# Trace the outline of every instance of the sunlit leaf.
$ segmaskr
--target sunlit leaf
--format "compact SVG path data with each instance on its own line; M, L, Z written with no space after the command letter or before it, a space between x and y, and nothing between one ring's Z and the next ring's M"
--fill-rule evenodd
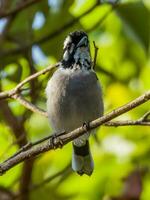
M139 1L140 2L121 4L117 7L117 12L118 14L121 18L123 20L124 30L128 36L129 37L130 37L133 39L139 40L146 50L148 50L149 46L150 32L149 25L150 13L143 3Z

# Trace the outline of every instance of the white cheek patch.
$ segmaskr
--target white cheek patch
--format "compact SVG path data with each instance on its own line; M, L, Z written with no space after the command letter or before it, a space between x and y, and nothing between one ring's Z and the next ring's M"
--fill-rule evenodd
M72 40L70 36L69 36L65 39L64 44L64 50L66 48L67 44L72 42Z
M65 61L69 60L69 56L68 51L65 51L64 56L63 54L63 58Z

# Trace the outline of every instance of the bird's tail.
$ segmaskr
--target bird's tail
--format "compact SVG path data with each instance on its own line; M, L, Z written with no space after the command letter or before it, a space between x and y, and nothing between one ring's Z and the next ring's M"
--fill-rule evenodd
M90 153L89 141L87 140L85 145L83 146L79 146L81 147L74 145L76 144L73 144L73 148L72 163L72 169L78 173L80 175L86 174L90 176L92 174L94 167L93 159L92 158L91 151Z

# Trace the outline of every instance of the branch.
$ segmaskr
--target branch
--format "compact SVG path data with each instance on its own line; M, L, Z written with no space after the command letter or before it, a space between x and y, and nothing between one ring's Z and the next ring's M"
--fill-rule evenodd
M65 168L55 174L52 175L45 179L39 183L30 187L30 191L36 190L37 189L50 182L51 181L52 181L58 177L62 175L66 172L71 172L72 171L70 167L71 164L69 163Z
M14 9L4 13L0 13L0 19L6 17L11 16L9 15L14 15L23 10L36 3L39 3L37 2L42 0L31 0L29 1L21 1L24 3L22 3Z
M15 88L8 91L2 92L0 94L0 99L10 98L11 97L19 93L21 89L25 84L41 75L46 73L59 66L59 63L56 63L56 64L48 66L48 67L30 76L29 76L17 85Z
M82 14L79 16L73 19L69 22L68 22L62 26L58 29L51 33L51 32L46 35L45 36L38 39L26 45L13 49L12 49L8 51L1 52L0 57L4 57L5 56L19 54L26 50L26 49L30 48L34 45L38 45L48 41L49 40L51 40L62 33L62 31L64 31L69 28L75 24L83 17L91 12L98 6L103 3L100 3L100 2L101 1L96 1L96 3L90 8ZM107 3L111 5L112 5L112 9L111 9L107 12L104 15L93 27L85 31L89 32L96 28L96 27L102 23L111 12L115 9L118 4L119 0L117 0L113 3Z
M31 81L39 76L48 72L59 66L59 63L56 63L56 64L48 66L48 67L38 72L33 74L34 75L29 76L21 82L14 88L8 91L2 92L0 94L0 99L10 98L10 97L17 100L24 106L28 109L45 117L48 117L47 112L46 112L42 109L41 109L34 105L30 102L23 98L23 97L20 93L20 91L24 90L22 87L27 83ZM149 122L147 123L146 124L146 119L149 117L150 113L150 112L149 112L144 115L146 116L143 116L145 120L144 119L141 123L139 120L133 121L129 120L131 121L117 122L110 122L103 125L107 126L117 126L134 125L138 125L149 126ZM95 43L96 42L92 42L94 43L95 52L93 66L97 65L96 64L97 54L98 48Z
M99 48L96 46L95 41L93 41L94 49L95 50L94 55L93 68L95 71L97 57L98 52Z
M113 121L107 122L101 125L108 127L106 126L110 127L114 127L127 126L150 126L150 121L144 120L146 121L136 120L128 120L124 121ZM34 146L43 142L50 139L52 136L53 135L48 135L50 136L47 136L33 143L31 142L29 142L21 148L20 148L18 152L16 152L13 156L8 158L7 161L11 159L22 152L27 150ZM8 152L12 146L17 144L21 139L22 141L22 137L23 137L21 134L20 138L19 138L13 142L9 145L8 146L5 151L0 157L1 160ZM45 112L44 116L47 117L47 113Z
M79 16L73 19L69 22L68 22L62 26L58 29L51 33L51 32L46 35L45 36L38 39L24 46L19 47L5 52L1 52L0 57L11 55L19 54L23 51L27 49L32 47L34 45L38 45L48 41L49 40L51 40L62 33L62 32L71 27L75 24L82 18L91 12L98 6L101 4L103 4L99 2L101 1L96 1L96 3L90 8L82 14ZM92 30L103 22L106 18L113 10L117 5L119 1L120 0L117 0L113 3L107 3L112 5L112 9L111 9L100 19L98 23L97 23L91 28L86 31L88 32L92 31Z
M113 121L105 123L104 122L104 126L112 126L116 127L121 126L127 126L132 125L132 126L136 125L143 126L150 126L150 120L148 118L150 114L150 112L147 113L141 118L137 120L133 120L119 121ZM39 114L47 118L48 116L47 112L42 109L37 107L38 106L33 105L33 104L22 97L22 96L18 94L11 97L19 101L20 103L21 104L31 111Z
M22 104L25 107L33 112L35 112L44 116L47 117L47 113L43 110L34 105L30 102L23 98L24 97L20 94L19 94L21 89L24 85L25 84L30 81L36 78L42 74L46 73L59 65L59 62L58 64L50 66L45 69L33 74L34 75L32 75L28 77L20 83L13 89L9 91L5 92L1 92L0 95L0 99L2 99L10 97L19 101L21 105ZM93 64L93 68L95 68L97 56L98 48L95 43L93 40L93 42L95 50L94 60Z
M147 112L147 113L143 115L140 119L136 120L117 121L110 121L103 124L102 125L110 127L111 125L111 127L126 126L133 126L137 125L142 126L150 126L150 119L149 121L146 117L146 119L144 118L150 114L150 112ZM27 150L36 145L40 144L45 141L50 139L54 136L53 135L49 135L35 142L29 142L21 148L20 148L18 152L17 152L12 156L10 157L6 160L4 161L7 161L11 159L22 152ZM17 140L12 143L12 144L7 147L7 150L4 151L7 152L10 148L11 146L16 144L21 138L18 138ZM44 112L44 116L47 117L48 117L47 112ZM3 156L5 154L4 152ZM61 134L63 134L62 132Z
M135 125L146 126L150 126L150 119L148 119L149 115L150 115L150 111L149 111L143 115L140 119L136 120L132 121L134 120L119 121L111 121L103 124L106 126L116 126L114 127L123 126Z
M13 192L7 188L1 185L0 186L0 194L1 200L14 200L15 198L15 196Z
M0 165L0 175L4 174L7 171L18 164L25 160L30 159L44 152L48 151L52 149L55 149L60 147L60 140L61 142L61 146L62 146L70 142L71 141L87 132L87 130L86 128L82 126L82 127L75 129L75 130L68 133L59 135L58 133L55 138L51 138L49 141L35 147L29 149L23 152L22 152L11 159L8 160L4 162ZM150 91L149 91L144 94L140 96L134 100L124 105L101 117L89 123L89 127L88 131L94 129L103 124L121 115L146 102L150 99Z
M19 199L20 200L29 200L29 190L30 186L32 183L32 172L35 159L33 158L29 160L26 160L23 164L23 166L21 175L20 179L19 192L21 196Z
M140 121L145 122L143 121L148 122L150 121L149 116L150 118L150 111L149 111L143 115L140 119Z
M20 148L27 143L26 132L24 127L22 123L20 123L19 119L15 116L10 107L11 106L9 106L7 101L0 101L0 108L1 108L0 110L2 114L4 119L7 124L11 129L12 130L15 137Z
M22 141L25 136L26 135L22 134L10 144L6 147L5 151L1 154L0 159L1 160L4 156L5 158L8 152L14 145L18 145L20 142L21 141Z
M14 49L8 50L10 51L1 52L0 57L11 55L19 54L26 50L26 49L30 48L34 45L41 44L49 40L51 40L62 33L62 31L64 31L69 28L75 24L83 17L93 11L96 7L100 5L101 4L97 1L94 5L82 14L79 16L78 17L74 18L69 22L68 22L53 32L48 33L48 34L43 37L43 36L40 38L30 43L20 47Z
M34 184L30 186L29 191L30 192L32 192L42 187L46 184L54 180L59 177L61 178L62 176L71 174L72 170L70 166L71 166L71 163L68 163L63 169L59 171L52 175L51 175L39 183L38 183L34 185ZM19 193L15 195L14 199L18 199L19 198L25 194L25 192L23 193L19 194L21 193Z
M33 104L22 97L22 96L23 95L17 94L16 94L11 97L19 101L20 103L21 104L25 107L33 112L37 113L43 116L47 117L47 114L43 109L39 108Z
M146 126L150 126L150 122L143 121L143 122L138 120L134 121L132 120L129 120L125 121L113 121L115 122L111 121L103 124L106 126L112 126L116 127L121 126L127 126L131 125L135 126L133 125Z
M13 113L7 102L8 101L2 101L0 102L1 110L2 112L5 119L5 120L12 130L14 135L16 139L16 143L18 144L20 148L27 143L27 139L26 132L24 126L24 125ZM25 200L28 200L28 188L30 184L31 178L31 176L33 164L34 159L30 160L26 160L23 165L23 169L21 174L19 188L21 194L24 191L26 191L26 196ZM20 198L20 200L24 200L23 198Z
M20 153L29 149L34 146L39 144L47 140L52 138L53 136L54 135L50 135L48 136L47 136L35 142L29 142L27 143L23 146L13 155L6 160L5 161L5 162L8 161L13 158L20 154Z

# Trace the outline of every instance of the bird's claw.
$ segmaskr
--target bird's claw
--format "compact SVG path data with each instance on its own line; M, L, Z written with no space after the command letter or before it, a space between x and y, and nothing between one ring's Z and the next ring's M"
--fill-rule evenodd
M83 126L83 128L87 133L90 129L90 127L89 122L84 122L82 126Z
M62 148L63 146L63 142L59 136L63 135L64 134L66 133L64 132L62 132L58 134L53 134L51 138L50 142L52 145L53 149L56 149L58 146L58 148Z

